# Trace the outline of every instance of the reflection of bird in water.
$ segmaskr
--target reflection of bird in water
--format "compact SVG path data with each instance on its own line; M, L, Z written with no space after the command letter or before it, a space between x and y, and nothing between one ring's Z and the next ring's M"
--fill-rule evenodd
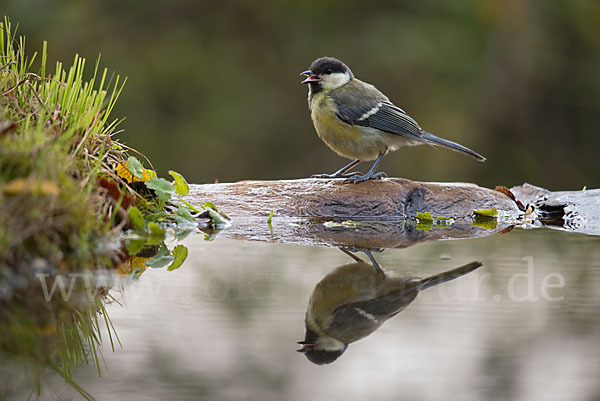
M305 340L298 343L303 347L297 352L303 352L310 361L317 364L325 364L333 362L343 354L349 344L370 335L388 319L400 312L414 300L420 291L459 277L472 271L481 266L481 262L472 262L463 266L422 279L412 277L396 278L388 277L379 269L346 252L354 258L356 262L338 267L317 284L310 298L305 318L306 335ZM372 256L367 253L372 260Z

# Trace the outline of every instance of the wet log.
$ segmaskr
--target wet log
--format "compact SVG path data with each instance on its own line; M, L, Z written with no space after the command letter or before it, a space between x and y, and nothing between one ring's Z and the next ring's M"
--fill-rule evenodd
M339 179L313 179L266 181L246 181L234 183L191 185L186 201L198 206L209 200L232 219L232 225L218 235L230 238L310 245L370 248L403 248L427 240L469 238L480 237L504 230L511 226L510 220L523 214L512 199L500 192L465 183L426 183L397 178L389 178L353 185ZM473 218L473 209L496 209L506 217L501 220L491 219L481 222ZM416 220L417 213L428 213L435 217L433 221ZM272 225L267 224L267 219L272 210L273 214Z
M583 191L554 192L528 184L512 188L513 199L502 192L466 183L427 183L398 178L388 178L359 184L350 184L341 179L310 179L267 181L245 181L233 183L191 185L186 200L197 207L209 200L230 217L233 224L218 235L230 238L310 245L370 248L401 248L429 240L474 238L507 231L516 225L537 225L600 236L600 189ZM473 210L492 209L498 210L498 218L477 218ZM431 222L417 218L419 213L429 213L434 218ZM518 201L529 210L525 213L517 205ZM270 225L266 222L271 211L274 215Z
M517 216L520 212L514 201L500 192L466 183L431 183L417 182L400 178L388 178L351 185L342 179L311 179L264 181L246 181L231 183L192 185L186 200L193 204L201 204L208 200L232 217L247 217L268 216L272 210L275 216L306 218L415 218L418 212L422 213L429 212L433 217L442 216L456 219L471 218L474 209L488 209L495 208L508 216Z

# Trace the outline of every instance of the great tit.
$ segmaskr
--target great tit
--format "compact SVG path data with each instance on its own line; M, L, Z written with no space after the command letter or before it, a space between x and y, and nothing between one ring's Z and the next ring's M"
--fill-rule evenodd
M411 277L396 278L388 277L383 272L364 262L360 258L353 256L355 263L347 264L339 267L322 279L315 287L310 298L305 318L305 339L299 342L302 348L297 351L304 353L308 360L319 365L332 363L342 355L350 344L371 334L387 320L403 310L414 300L420 291L462 276L483 265L479 262L472 262L463 266L423 279Z
M336 153L353 161L333 174L312 175L317 178L348 178L351 182L356 183L386 176L384 172L374 173L377 166L384 155L403 146L411 146L424 144L437 145L468 155L482 162L486 160L483 156L457 143L440 138L422 129L417 122L403 110L392 103L386 96L373 86L357 79L347 65L333 57L323 57L315 60L308 69L300 74L308 77L301 82L308 84L308 103L313 123L320 138ZM362 161L376 160L366 176L356 172L346 173Z

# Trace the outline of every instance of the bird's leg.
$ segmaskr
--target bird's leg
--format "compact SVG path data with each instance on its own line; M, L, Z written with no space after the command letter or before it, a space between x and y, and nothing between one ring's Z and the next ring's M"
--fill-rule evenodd
M365 253L371 262L372 264L379 273L384 274L383 270L381 268L373 256L370 250L368 249L361 249L361 251Z
M320 174L312 175L311 178L346 178L351 177L357 175L363 175L359 172L347 173L346 172L360 163L360 160L355 160L350 163L339 170L332 174Z
M357 262L362 262L364 261L351 252L361 252L365 253L371 262L374 268L380 273L384 275L385 274L375 259L371 252L371 249L363 248L349 248L339 247L340 250L352 258ZM373 249L373 251L378 252L382 252L384 249Z
M362 259L355 255L349 250L345 248L341 247L338 248L338 249L347 255L351 257L354 261L359 262L364 262Z
M387 177L387 174L383 172L376 173L374 174L375 170L385 153L381 153L377 158L369 171L366 175L356 176L349 178L349 180L353 183L358 183L366 181L373 179L379 179L377 178Z

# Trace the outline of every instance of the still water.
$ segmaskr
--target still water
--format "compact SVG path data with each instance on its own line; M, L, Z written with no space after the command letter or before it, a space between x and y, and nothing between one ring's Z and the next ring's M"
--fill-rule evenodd
M344 270L338 267L358 263L336 248L317 247L217 238L210 243L198 234L183 240L191 254L179 270L147 269L140 278L111 291L118 301L106 306L123 346L113 351L105 344L101 379L92 365L82 365L73 378L98 400L401 400L600 400L600 238L544 229L518 230L476 239L424 242L404 249L393 249L372 253L388 278L428 277L478 260L484 265L453 280L422 290L414 300L404 299L404 311L385 319L366 303L360 304L356 327L370 320L386 321L378 329L368 328L333 363L318 365L309 361L297 342L305 339L305 315L314 287L333 271L328 281L341 283L328 289L334 295L345 288ZM43 399L81 399L60 377L49 375L45 377ZM355 255L368 262L367 255L358 251ZM13 394L10 399L21 399L24 394ZM327 306L316 306L326 315ZM344 331L354 326L346 321Z

